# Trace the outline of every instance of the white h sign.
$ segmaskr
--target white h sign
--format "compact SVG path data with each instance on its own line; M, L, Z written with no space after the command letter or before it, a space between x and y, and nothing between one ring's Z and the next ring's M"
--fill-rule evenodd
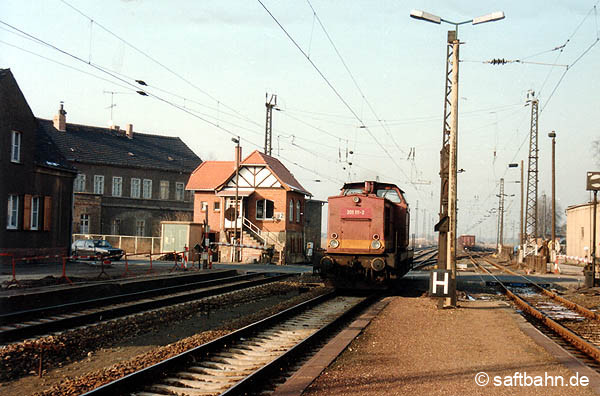
M445 297L449 296L450 282L450 270L432 270L430 278L430 295L434 297ZM437 280L443 276L443 280Z

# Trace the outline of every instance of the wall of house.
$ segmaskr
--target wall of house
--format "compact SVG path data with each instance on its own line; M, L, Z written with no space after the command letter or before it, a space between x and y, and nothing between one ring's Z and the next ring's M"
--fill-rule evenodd
M143 227L143 236L160 236L160 221L191 221L193 217L193 196L191 192L183 190L183 200L176 199L176 183L182 183L184 189L189 177L189 173L156 170L81 163L76 164L79 174L85 174L85 192L94 193L94 175L104 175L104 191L101 197L101 212L99 225L100 229L94 232L105 234L112 234L118 229L118 235L138 235ZM151 199L145 199L143 195L143 179L152 180ZM161 199L160 190L160 184L161 180L169 181L169 190L168 199ZM113 177L121 177L121 196L113 196ZM140 179L140 189L139 198L132 198L132 178ZM76 202L75 215L73 219L74 224L79 223L78 206ZM138 224L144 225L138 231ZM112 225L118 222L118 227Z
M81 224L81 215L87 214L89 221L89 234L102 234L102 210L101 206L102 200L102 196L97 194L87 193L74 193L74 207L72 220L73 222L72 229L74 234L78 234L82 233Z
M587 256L591 256L592 249L593 229L593 204L578 205L573 207L567 208L567 256L583 257ZM596 257L600 257L600 228L596 224ZM600 222L600 205L598 205L596 215L597 219L597 223Z
M11 76L5 76L0 87L0 252L11 253L18 257L67 253L70 245L70 222L68 218L71 212L73 173L35 164L37 122L18 86ZM37 230L28 230L25 224L25 197L30 203L30 196L40 196L39 225ZM18 195L18 225L16 229L7 229L9 195ZM20 162L16 163L11 161L12 131L21 132Z
M208 221L211 232L221 232L221 215L224 204L224 199L220 197L216 196L214 192L199 191L194 193L193 212L193 221L196 223L204 223L206 216L206 212L202 208L202 202L207 202L208 212ZM214 205L216 201L220 204L219 209L215 211Z
M306 200L306 208L304 214L304 228L305 242L313 242L313 248L316 249L321 248L322 217L322 207L324 203L321 201Z

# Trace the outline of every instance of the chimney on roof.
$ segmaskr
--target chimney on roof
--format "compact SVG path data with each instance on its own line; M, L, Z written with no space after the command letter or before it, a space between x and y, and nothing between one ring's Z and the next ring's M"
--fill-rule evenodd
M133 125L131 124L127 124L126 129L126 135L129 139L133 139Z
M64 103L62 100L60 103L60 108L58 112L59 113L55 115L53 119L53 124L56 129L60 131L65 132L66 130L66 116L67 112L64 109Z

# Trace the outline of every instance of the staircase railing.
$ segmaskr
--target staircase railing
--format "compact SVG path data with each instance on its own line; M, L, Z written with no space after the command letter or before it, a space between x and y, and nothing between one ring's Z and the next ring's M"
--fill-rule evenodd
M245 226L262 241L263 245L265 245L269 243L274 245L277 248L281 249L282 246L280 242L275 239L268 234L262 232L262 230L248 219L244 217L242 219L243 226Z

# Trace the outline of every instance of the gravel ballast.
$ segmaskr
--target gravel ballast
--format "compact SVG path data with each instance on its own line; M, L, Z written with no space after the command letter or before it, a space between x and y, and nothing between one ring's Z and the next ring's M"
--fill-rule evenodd
M461 302L461 307L454 310L438 310L433 300L424 297L418 298L395 297L384 310L333 364L316 379L304 395L502 395L594 395L590 387L578 386L519 386L519 379L510 380L513 386L493 386L494 377L498 375L503 382L507 376L514 376L516 372L532 377L541 376L562 376L567 383L573 374L519 329L514 313L504 303L496 301ZM486 372L491 379L487 386L479 386L474 382L478 372Z

